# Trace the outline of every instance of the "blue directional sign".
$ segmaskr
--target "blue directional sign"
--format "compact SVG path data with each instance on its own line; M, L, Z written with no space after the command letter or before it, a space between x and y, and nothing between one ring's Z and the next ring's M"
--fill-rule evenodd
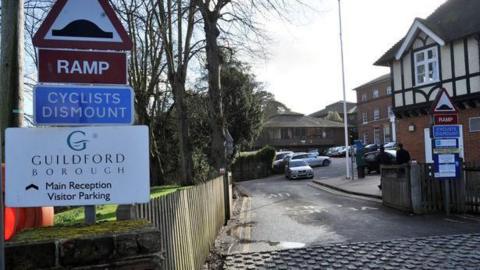
M132 124L134 120L134 104L133 106L134 94L132 88L127 86L86 86L64 85L39 85L34 88L33 94L34 98L34 122L39 125L109 125Z
M436 138L456 138L460 137L460 126L458 125L437 125L433 126L433 137Z
M463 131L461 125L434 125L432 128L433 132L432 146L433 146L432 153L434 164L434 177L439 180L452 180L459 179L461 167L460 156L461 151L460 146L461 135Z

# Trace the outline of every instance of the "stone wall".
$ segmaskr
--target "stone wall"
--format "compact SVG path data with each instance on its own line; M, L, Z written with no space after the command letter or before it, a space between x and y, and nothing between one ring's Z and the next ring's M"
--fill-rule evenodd
M101 269L129 270L142 269L161 269L160 266L163 259L163 254L160 245L160 232L152 227L142 229L124 233L100 235L97 236L71 239L53 240L38 242L15 242L6 244L6 265L8 270L47 269L76 269L80 270Z

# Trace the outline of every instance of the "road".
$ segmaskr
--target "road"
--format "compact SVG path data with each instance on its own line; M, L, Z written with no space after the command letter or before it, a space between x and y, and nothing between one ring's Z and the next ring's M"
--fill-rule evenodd
M230 253L243 252L255 252L333 243L385 240L427 236L446 235L465 233L480 233L480 216L462 215L455 215L447 217L443 215L412 215L385 207L377 200L365 199L319 188L309 180L287 181L282 174L267 178L239 183L240 187L251 196L245 203L245 208L250 210L241 212L242 222L239 235L240 240L230 247ZM315 168L315 178L332 177L344 175L344 159L334 159L330 167Z

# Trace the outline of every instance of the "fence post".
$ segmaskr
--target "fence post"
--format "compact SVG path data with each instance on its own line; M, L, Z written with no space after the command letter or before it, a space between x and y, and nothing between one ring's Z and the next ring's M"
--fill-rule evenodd
M462 161L462 164L460 174L460 180L459 178L460 184L456 186L458 186L459 190L457 194L459 195L458 198L459 207L458 211L461 213L465 213L466 211L466 183L467 173L465 170L465 165Z
M419 164L415 162L415 163L412 162L410 166L410 175L411 199L413 213L417 214L421 214L423 211L421 203L422 194L421 193L421 185L420 166Z
M137 219L137 214L135 205L130 204L128 205L119 205L117 208L116 212L116 216L117 220L132 220Z

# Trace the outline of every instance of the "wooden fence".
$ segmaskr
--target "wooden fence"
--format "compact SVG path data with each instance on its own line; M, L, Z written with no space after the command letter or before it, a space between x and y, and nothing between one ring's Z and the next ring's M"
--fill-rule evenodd
M460 213L469 213L480 214L480 164L464 163L462 166L462 170L460 179L446 182L446 181L435 179L433 173L433 164L413 164L409 166L392 165L390 166L382 166L382 196L384 204L391 207L406 211L411 211L415 213L433 213L445 211L445 183L448 183L448 188L449 208L451 212Z
M224 187L223 176L205 183L161 197L151 200L149 203L136 205L134 211L137 218L149 220L153 224L160 230L162 236L161 243L165 259L163 262L162 269L189 270L201 268L213 245L218 232L223 225L225 220L224 195Z
M467 212L476 213L480 213L480 166L477 164L466 163L464 168L465 176L465 206Z
M444 199L445 197L445 188L444 181L435 179L433 175L433 164L420 164L420 172L419 174L420 178L421 202L421 206L424 212L431 213L445 211ZM462 177L458 180L452 181L448 181L449 188L449 199L451 211L461 213L465 211L465 180L462 173Z

